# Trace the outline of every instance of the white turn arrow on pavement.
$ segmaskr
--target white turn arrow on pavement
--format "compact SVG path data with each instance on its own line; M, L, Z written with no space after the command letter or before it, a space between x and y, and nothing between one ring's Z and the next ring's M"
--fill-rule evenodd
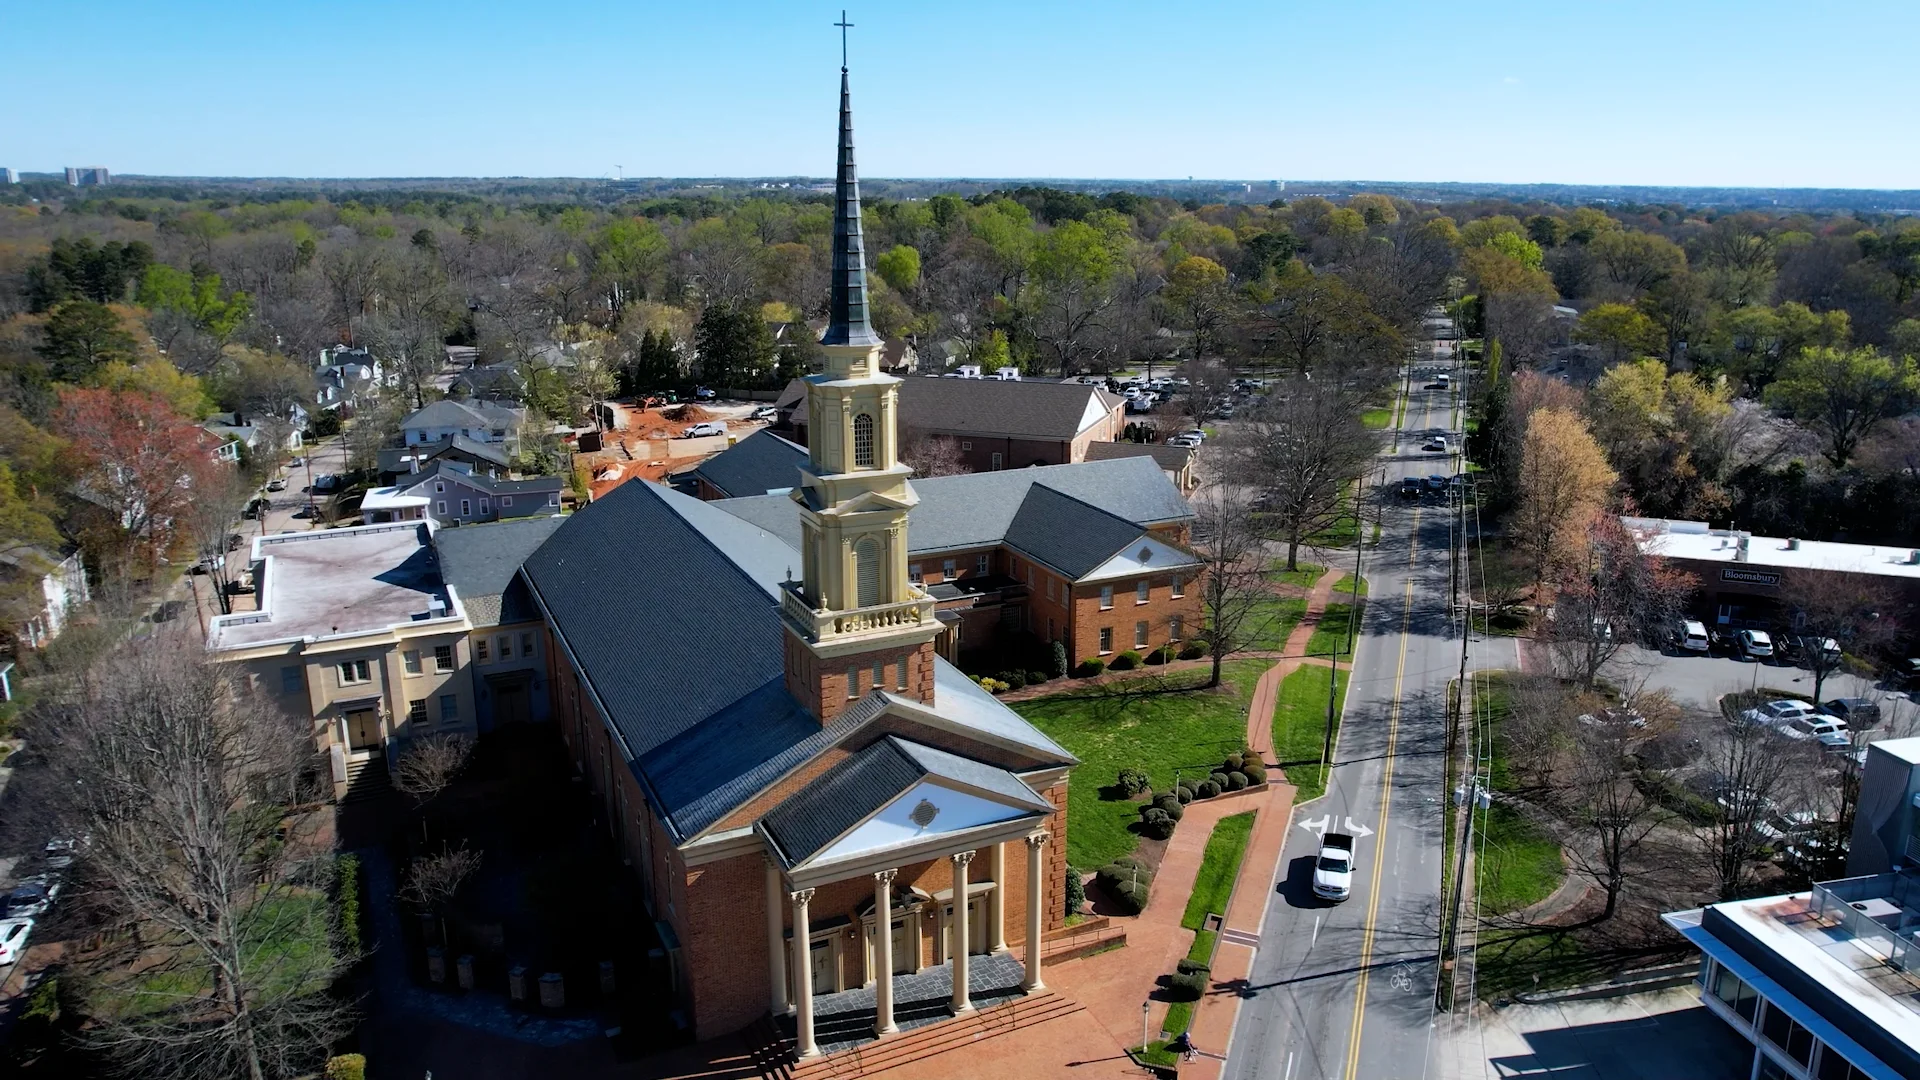
M1298 827L1311 831L1320 836L1324 837L1330 823L1330 816L1324 815L1316 819L1300 821Z
M1357 837L1365 837L1373 834L1373 829L1356 823L1352 821L1351 817L1345 817L1345 828L1348 833Z

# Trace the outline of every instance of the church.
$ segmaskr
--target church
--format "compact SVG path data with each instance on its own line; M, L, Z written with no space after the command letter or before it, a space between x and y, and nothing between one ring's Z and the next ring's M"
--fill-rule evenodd
M699 1039L736 1031L770 1015L791 1030L800 1057L818 1054L816 1003L861 991L874 1036L896 1031L895 986L948 985L946 1010L963 1015L989 990L1001 998L1041 988L1040 939L1064 923L1066 791L1075 758L937 654L936 599L909 569L907 523L919 499L899 452L899 379L882 372L882 342L871 326L847 74L843 66L830 315L824 372L808 379L809 452L782 507L797 528L774 529L655 484L627 483L565 521L523 564L520 577L545 626L551 713L628 862L635 868L664 943L681 1005Z

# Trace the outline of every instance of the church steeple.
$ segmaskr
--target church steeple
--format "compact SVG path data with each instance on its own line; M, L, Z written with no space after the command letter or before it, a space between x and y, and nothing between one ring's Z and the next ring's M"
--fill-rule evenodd
M792 497L801 516L803 576L784 586L781 609L787 627L786 682L789 691L825 724L852 702L878 689L931 702L933 695L933 640L940 632L932 598L907 573L907 515L918 500L909 480L912 470L898 459L898 378L880 372L881 339L870 326L847 76L843 65L831 321L822 341L826 355L823 374L808 376L809 456Z
M843 65L840 96L840 120L829 324L820 342L824 345L874 346L883 342L870 326L863 234L854 148L848 73Z

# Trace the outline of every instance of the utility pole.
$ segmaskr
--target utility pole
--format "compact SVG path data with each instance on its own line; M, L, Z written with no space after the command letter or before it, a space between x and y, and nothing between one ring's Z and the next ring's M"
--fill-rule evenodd
M1468 603L1461 623L1462 634L1455 714L1450 725L1446 761L1453 762L1461 743L1460 735L1464 726L1467 736L1466 768L1463 772L1463 797L1460 802L1464 817L1459 845L1455 853L1454 881L1450 914L1445 925L1445 935L1440 953L1442 966L1447 966L1457 946L1459 926L1463 905L1464 874L1472 837L1473 819L1480 793L1478 753L1474 748L1472 725L1475 720L1473 687L1469 685L1467 672L1471 626L1471 600L1469 588ZM1436 1005L1451 1010L1453 1000L1440 1001L1436 995ZM1464 530L1464 488L1462 488L1460 526ZM1450 976L1447 982L1451 993L1453 966L1448 966Z

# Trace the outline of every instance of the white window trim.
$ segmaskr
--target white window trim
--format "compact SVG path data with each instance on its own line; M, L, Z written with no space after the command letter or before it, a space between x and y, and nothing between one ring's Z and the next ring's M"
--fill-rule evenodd
M513 497L510 495L503 495L501 498L501 505L503 509L512 507L513 503Z
M1102 643L1097 651L1099 655L1109 655L1113 652L1112 645L1112 627L1104 627L1099 630L1098 640Z
M1101 586L1099 602L1099 610L1104 611L1112 610L1113 606L1113 591L1111 586Z
M1135 589L1135 605L1140 606L1150 603L1151 597L1151 591L1150 582L1144 580L1137 583Z

